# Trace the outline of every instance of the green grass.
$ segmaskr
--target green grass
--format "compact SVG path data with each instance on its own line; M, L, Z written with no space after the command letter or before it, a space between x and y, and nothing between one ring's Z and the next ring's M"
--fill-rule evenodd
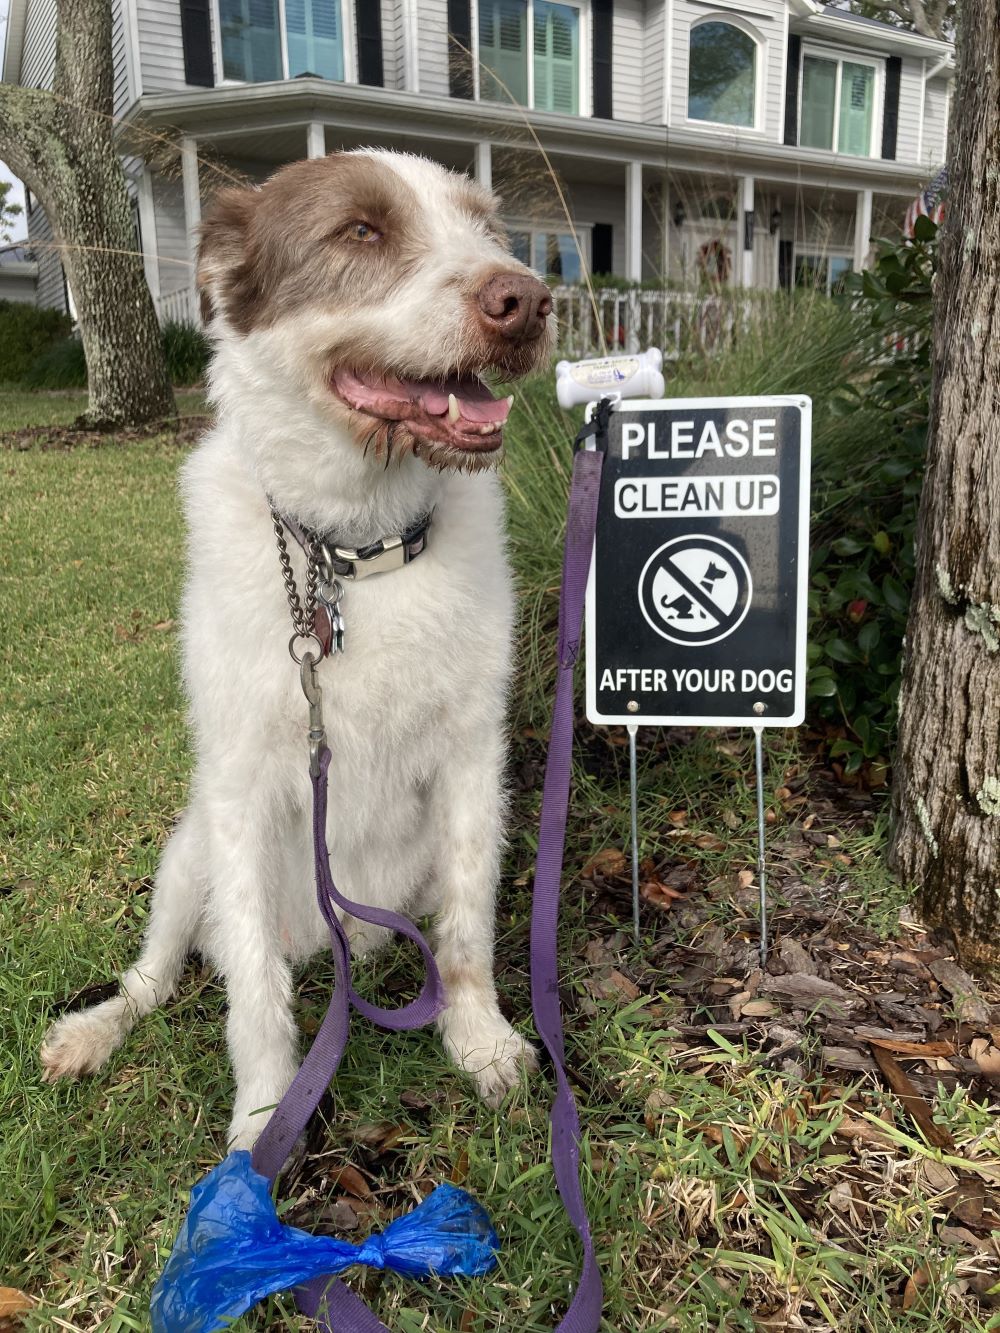
M174 482L182 453L169 436L105 449L1 451L5 523L0 531L0 899L2 1060L0 1070L0 1280L37 1298L27 1329L146 1330L149 1290L186 1206L186 1190L220 1157L232 1094L220 985L192 966L175 1003L141 1024L99 1077L76 1085L43 1086L35 1053L56 1005L81 988L111 980L134 956L160 848L186 795L189 761L172 623L179 602L181 527ZM582 946L622 924L581 882L580 869L595 850L625 844L625 754L614 736L584 732L572 804L561 947L563 984L575 999L568 1040L586 1137L586 1188L607 1295L606 1333L784 1328L937 1331L994 1327L955 1291L954 1261L940 1256L915 1312L899 1312L901 1284L933 1252L934 1211L917 1173L929 1151L910 1139L900 1144L882 1191L879 1216L851 1250L800 1218L799 1195L828 1197L852 1151L832 1135L843 1107L814 1081L769 1071L755 1053L719 1038L699 1052L679 1049L667 975L636 1001L584 1003ZM357 1033L338 1079L320 1166L285 1199L294 1219L315 1226L324 1163L355 1162L370 1174L376 1222L413 1200L409 1186L459 1179L487 1203L504 1241L500 1272L482 1283L417 1285L386 1277L366 1284L380 1316L395 1330L550 1330L575 1272L577 1249L558 1204L547 1160L547 1079L515 1091L498 1114L481 1107L431 1036ZM522 685L514 711L514 770L541 760L547 701L568 425L530 389L518 407L508 474L522 601ZM663 853L673 810L684 808L692 830L728 830L723 848L691 851L707 884L754 864L750 748L707 732L669 749L644 747L641 789L645 855ZM498 918L501 993L520 1023L527 1023L527 887L536 847L539 781L516 794ZM901 898L882 866L878 832L846 830L851 900L857 912L894 921ZM951 1123L963 1155L991 1162L992 1126L987 1112L958 1098ZM3 408L21 422L72 419L80 400L18 397ZM321 961L301 984L300 1017L314 1030L329 986L330 966ZM628 960L634 975L657 976L657 947L674 929L666 917ZM306 1328L288 1303L276 1301L238 1325L247 1329ZM410 963L392 951L360 969L367 985L406 979ZM770 741L770 788L796 759L792 737L776 732ZM382 1121L395 1128L388 1148L373 1130ZM722 921L730 910L722 893L712 907ZM777 1170L761 1177L762 1154Z
M81 389L34 392L18 389L0 389L0 437L4 432L33 427L69 427L86 409L88 404L87 393ZM204 394L199 390L182 390L176 392L178 412L182 416L201 413L204 409Z

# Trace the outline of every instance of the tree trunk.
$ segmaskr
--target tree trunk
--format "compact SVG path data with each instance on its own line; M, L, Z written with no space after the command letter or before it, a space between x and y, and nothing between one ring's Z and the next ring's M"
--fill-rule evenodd
M951 125L949 190L936 284L931 411L927 469L918 523L916 580L908 627L900 708L899 747L893 796L895 820L892 855L900 876L917 887L926 919L951 929L966 960L986 966L1000 965L1000 522L1000 464L996 395L1000 374L1000 0L967 0L961 14L957 86Z
M161 336L138 247L123 171L113 133L113 71L111 45L111 5L105 0L57 0L58 34L53 93L9 85L0 86L0 155L39 198L53 228L74 297L87 365L89 394L88 423L109 427L174 418L176 410L163 354Z

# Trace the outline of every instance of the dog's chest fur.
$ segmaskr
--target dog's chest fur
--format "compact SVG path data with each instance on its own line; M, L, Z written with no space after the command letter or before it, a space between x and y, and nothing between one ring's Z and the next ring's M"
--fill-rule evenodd
M405 907L432 889L435 827L427 796L451 763L496 733L502 722L513 657L513 590L504 544L502 491L495 474L432 476L434 514L427 551L403 569L344 584L345 652L320 664L324 714L331 754L329 839L333 869L349 896L391 907ZM324 946L325 932L312 900L308 814L307 707L288 648L291 623L265 491L224 427L202 443L185 468L184 484L189 532L189 570L184 603L184 665L200 765L212 766L222 748L239 747L248 780L280 784L271 805L288 809L288 827L269 831L276 845L275 895L278 924L289 954L300 957ZM358 519L331 498L326 526L334 533ZM288 540L299 589L304 589L304 557L290 536ZM397 489L406 493L413 480L400 471ZM395 493L384 507L390 512L407 499ZM426 486L425 468L416 477Z

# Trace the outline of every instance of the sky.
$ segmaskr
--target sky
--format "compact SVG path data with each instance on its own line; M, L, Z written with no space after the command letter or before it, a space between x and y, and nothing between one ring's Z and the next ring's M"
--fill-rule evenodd
M15 181L15 188L8 196L9 202L19 202L24 208L24 194L23 187L8 169L4 163L0 160L0 179ZM22 211L21 216L14 220L11 230L13 240L21 239L27 235L27 228L25 216ZM3 49L6 33L8 0L0 0L0 50Z

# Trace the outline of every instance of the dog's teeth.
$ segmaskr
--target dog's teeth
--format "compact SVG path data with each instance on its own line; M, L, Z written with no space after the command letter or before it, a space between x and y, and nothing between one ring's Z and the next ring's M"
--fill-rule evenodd
M482 435L494 434L498 428L497 423L488 423L480 425L479 432Z
M448 399L448 418L453 423L457 423L461 418L461 414L457 398L453 393L450 393Z
M514 402L514 395L512 394L505 399L509 411Z

